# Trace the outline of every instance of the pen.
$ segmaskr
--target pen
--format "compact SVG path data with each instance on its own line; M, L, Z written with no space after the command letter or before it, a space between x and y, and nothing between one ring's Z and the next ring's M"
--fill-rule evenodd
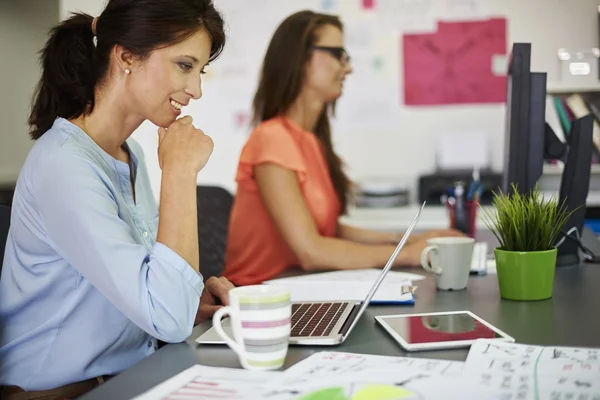
M480 183L477 189L474 194L474 198L473 199L474 203L478 203L480 198L481 198L482 193L483 189L483 187Z
M472 200L476 201L477 199L475 198L479 189L480 185L480 173L478 168L474 168L472 175L472 179L467 197L468 200Z
M462 182L457 182L454 189L455 207L455 229L459 230L464 233L468 233L467 221L467 217L466 213L464 195L464 187Z

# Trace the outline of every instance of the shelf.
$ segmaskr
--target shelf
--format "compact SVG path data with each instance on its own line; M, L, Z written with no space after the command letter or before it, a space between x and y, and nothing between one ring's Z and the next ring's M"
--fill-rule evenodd
M586 199L586 207L600 207L600 192L596 191L592 191L590 190ZM542 191L541 193L545 199L549 200L554 197L557 200L559 200L559 195L558 191Z
M544 165L543 170L543 175L559 175L563 173L564 167L561 165ZM592 164L591 167L591 174L600 174L600 164Z
M546 90L547 94L563 94L572 93L595 92L600 92L600 82L595 84L587 85L567 84L559 82L555 83L548 83Z

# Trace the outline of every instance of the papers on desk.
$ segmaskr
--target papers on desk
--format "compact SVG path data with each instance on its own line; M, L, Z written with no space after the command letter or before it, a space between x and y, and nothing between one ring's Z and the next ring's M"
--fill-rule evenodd
M471 347L465 365L464 375L474 377L476 381L497 393L499 398L522 399L600 399L600 349L585 348L549 347L485 341L481 339Z
M234 399L243 399L260 398L265 389L265 383L277 384L282 376L280 371L249 371L241 369L209 367L198 365L194 365L150 390L134 398L134 400L151 400L160 399L179 400L219 398Z
M533 346L480 340L470 348L466 362L418 358L394 357L323 351L314 354L283 372L260 372L235 369L194 366L136 398L140 400L160 399L209 398L291 400L306 400L337 399L341 400L382 399L428 400L433 399L524 400L551 399L585 399L592 400L600 398L600 364L598 360L600 349L564 348Z
M275 284L288 287L291 292L291 301L363 301L382 270L375 269L366 269L364 270L347 270L303 275L295 277L283 278L268 281L264 284ZM414 304L414 287L411 282L426 278L417 274L394 271L389 271L372 300L372 304Z

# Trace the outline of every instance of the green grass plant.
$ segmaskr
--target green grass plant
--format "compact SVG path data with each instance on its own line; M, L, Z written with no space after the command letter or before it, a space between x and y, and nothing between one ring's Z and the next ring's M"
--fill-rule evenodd
M482 220L499 241L499 249L507 251L524 252L544 251L553 249L560 234L569 217L575 210L568 212L566 202L560 204L554 195L547 201L537 186L526 194L519 193L517 186L513 184L513 191L510 195L494 192L494 197L492 202L493 210L482 208L483 212Z

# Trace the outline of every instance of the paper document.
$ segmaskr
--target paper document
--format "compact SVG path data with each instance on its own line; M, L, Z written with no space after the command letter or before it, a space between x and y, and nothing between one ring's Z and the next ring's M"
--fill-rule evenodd
M316 380L331 381L356 378L360 376L361 380L377 382L386 381L399 381L405 378L416 374L439 375L451 377L456 377L462 375L464 362L430 359L384 356L337 352L320 352L314 354L286 370L283 379L282 383L286 385L297 385L312 382Z
M313 281L355 281L359 282L368 281L374 283L381 273L382 269L361 269L357 270L349 270L333 271L320 273L308 274L271 280L266 282L278 282L291 280L296 281L306 280ZM383 283L400 283L407 280L414 281L425 279L425 276L413 273L394 271L389 271L385 277Z
M398 400L462 400L466 399L489 400L513 400L513 398L497 397L480 385L472 384L466 379L435 375L410 373L405 371L407 378L393 379L385 382L380 380L374 381L369 381L369 376L360 376L354 375L352 380L345 378L333 381L316 380L297 386L291 385L264 392L262 399L277 400Z
M442 132L437 139L436 157L437 167L442 170L469 169L476 167L483 169L487 167L490 163L490 159L486 132Z
M249 371L241 369L208 367L199 365L194 365L150 390L134 398L134 400L149 400L166 399L173 400L202 398L243 399L260 398L268 383L277 384L282 376L282 372L274 371Z
M556 347L552 346L546 347L512 343L492 342L485 340L478 340L470 349L465 366L465 374L475 374L479 383L484 384L493 390L511 392L520 399L593 399L600 398L600 349Z
M306 400L329 399L349 400L360 399L404 399L408 400L459 399L497 399L487 388L472 382L462 374L463 362L443 360L382 356L335 352L316 353L285 371L283 385L289 390L301 395L293 398ZM273 397L279 400L287 399L285 397Z
M478 340L471 348L466 362L409 357L397 357L323 351L314 354L282 372L264 372L239 369L207 367L195 365L134 399L141 400L171 400L199 398L291 400L311 400L334 399L338 400L393 399L417 400L450 399L504 400L579 399L594 400L600 398L600 370L598 358L599 349L567 348L534 346Z
M291 302L308 301L363 301L372 287L372 283L359 282L347 281L349 282L327 281L286 281L276 282L275 281L268 283L271 284L286 287L291 291ZM412 303L414 299L411 283L405 281L402 285L382 284L373 297L372 302L399 303Z
M287 287L291 292L291 301L359 301L364 300L382 270L372 269L365 270L339 271L304 275L267 281L266 284L275 284ZM393 271L389 271L373 298L373 302L383 302L410 303L414 302L412 281L424 279L421 275Z
M577 348L546 346L548 347L512 343L492 342L482 339L472 345L466 361L467 369L495 372L510 372L543 375L588 375L598 377L600 384L600 349L590 348Z

